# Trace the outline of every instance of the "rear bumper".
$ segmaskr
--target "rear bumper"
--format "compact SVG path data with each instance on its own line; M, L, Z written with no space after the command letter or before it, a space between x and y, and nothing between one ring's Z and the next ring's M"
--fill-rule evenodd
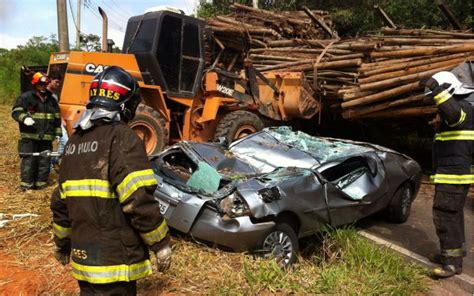
M253 223L248 216L241 217L225 220L216 212L208 208L204 208L202 212L196 220L190 232L193 237L219 245L233 249L235 251L240 251L253 250L257 248L259 243L271 230L275 226L274 222Z

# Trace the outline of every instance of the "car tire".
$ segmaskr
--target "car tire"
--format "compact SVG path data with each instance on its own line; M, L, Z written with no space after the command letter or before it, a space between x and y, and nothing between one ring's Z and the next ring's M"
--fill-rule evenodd
M401 223L405 222L408 218L410 214L411 206L413 199L413 191L409 183L407 182L399 187L392 198L391 202L387 209L389 221L395 223Z
M261 130L265 127L262 121L259 116L251 112L242 110L237 110L239 111L234 111L227 114L220 120L217 126L214 138L215 141L224 136L230 144L233 141L243 137Z
M144 142L147 155L152 155L157 153L161 151L168 142L168 131L166 127L166 122L162 115L151 107L144 104L140 104L137 109L136 115L133 119L129 124L129 125L137 134Z
M259 245L261 252L262 257L270 259L271 258L275 259L281 267L287 267L291 265L296 262L299 251L299 242L295 231L292 227L285 223L279 223L274 227L272 231L267 234L261 241Z

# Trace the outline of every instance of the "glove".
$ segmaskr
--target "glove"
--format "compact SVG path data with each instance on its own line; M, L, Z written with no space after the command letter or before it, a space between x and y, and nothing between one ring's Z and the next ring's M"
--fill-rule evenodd
M163 272L167 271L170 268L172 255L172 250L171 248L168 244L155 253L156 257L156 262L158 271Z
M23 122L26 126L31 126L35 124L35 123L34 119L30 117L26 117Z
M55 257L57 261L63 265L65 265L69 263L70 259L69 253L66 253L60 250L61 249L56 249L55 253Z

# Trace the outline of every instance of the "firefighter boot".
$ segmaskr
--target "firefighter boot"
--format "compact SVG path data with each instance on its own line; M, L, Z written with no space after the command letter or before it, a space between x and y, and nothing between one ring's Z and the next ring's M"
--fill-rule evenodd
M432 271L433 276L437 277L438 278L447 278L462 273L462 257L448 257L440 256L440 258L442 263L443 264L439 267L434 268Z

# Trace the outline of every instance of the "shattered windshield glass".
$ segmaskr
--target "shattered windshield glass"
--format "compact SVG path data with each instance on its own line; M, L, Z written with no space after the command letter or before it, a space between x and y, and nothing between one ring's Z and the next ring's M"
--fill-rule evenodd
M208 164L214 168L218 173L231 179L236 179L251 174L255 174L259 172L250 164L240 159L235 155L231 151L225 150L218 146L213 144L203 143L194 143L192 147L197 154Z
M322 163L343 157L364 153L372 150L371 148L366 147L343 142L338 140L319 137L314 137L299 131L294 132L288 127L279 127L277 128L268 129L267 132L281 142L287 145L292 146L300 150L310 154L314 157L321 163Z

